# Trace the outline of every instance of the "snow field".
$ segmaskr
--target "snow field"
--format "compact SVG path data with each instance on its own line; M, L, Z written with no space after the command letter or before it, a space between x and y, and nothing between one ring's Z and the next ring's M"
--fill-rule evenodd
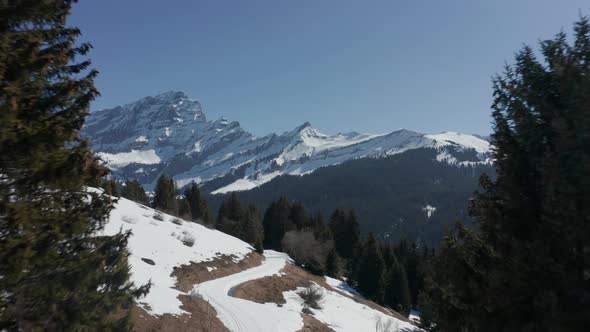
M110 218L103 232L107 235L117 234L121 230L132 230L132 235L129 240L128 246L130 253L129 261L131 266L132 274L131 279L137 286L145 284L151 280L152 285L147 296L139 300L140 305L152 314L159 315L167 313L172 314L182 314L187 312L180 309L181 303L177 296L184 293L174 288L177 279L170 276L175 266L185 265L191 262L200 262L209 261L221 255L235 255L238 262L253 250L247 243L218 231L209 229L196 223L186 221L179 225L172 222L176 218L120 197L111 213ZM181 240L193 237L194 245L190 247L184 244ZM154 261L155 265L148 264L140 259L147 258ZM154 215L162 215L163 221L153 219Z

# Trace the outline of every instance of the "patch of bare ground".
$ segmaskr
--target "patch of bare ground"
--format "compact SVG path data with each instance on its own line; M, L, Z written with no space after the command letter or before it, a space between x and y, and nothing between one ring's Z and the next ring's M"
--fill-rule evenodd
M217 317L215 309L207 302L202 299L195 296L180 295L179 298L183 304L180 308L191 313L177 316L169 314L157 316L153 316L140 307L134 306L131 311L131 320L133 323L133 331L167 331L216 332L230 332Z
M296 332L335 332L335 331L311 315L306 314L302 314L304 324L303 328Z
M197 263L192 262L189 264L175 267L172 276L177 278L176 288L184 292L188 292L193 289L194 285L240 272L253 267L258 266L262 263L263 257L257 253L252 252L243 259L236 263L236 255L225 255L217 257L210 261Z
M413 323L407 318L401 314L393 310L384 307L358 296L352 296L332 287L326 283L324 278L319 276L314 275L293 264L288 264L281 270L279 275L269 276L245 282L232 289L232 296L260 303L272 302L280 305L286 303L286 301L283 296L283 292L306 286L307 281L312 281L331 291L338 293L368 307L406 322Z
M182 302L181 308L191 314L175 315L167 314L155 316L135 305L131 310L131 319L133 326L133 331L179 331L212 332L225 332L229 331L217 317L215 309L206 301L197 296L179 295L178 299ZM172 276L177 277L176 288L186 293L190 292L195 284L227 276L260 265L264 257L254 252L237 262L235 255L224 255L207 262L193 263L174 268Z
M278 275L269 276L245 282L232 289L230 295L236 297L260 303L265 303L270 302L278 304L284 304L286 302L283 296L283 292L306 286L308 280L318 283L325 283L324 278L313 275L302 269L292 264L287 264Z

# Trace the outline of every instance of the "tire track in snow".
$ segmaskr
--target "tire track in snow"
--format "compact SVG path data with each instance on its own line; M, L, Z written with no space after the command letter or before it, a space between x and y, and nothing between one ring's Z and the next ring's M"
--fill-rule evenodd
M265 259L261 265L244 271L221 278L208 281L194 286L194 291L198 293L214 307L217 312L217 316L230 331L237 332L245 332L256 331L263 332L286 331L296 331L303 327L303 322L299 312L279 307L273 303L260 304L255 302L233 297L230 294L232 289L243 282L277 274L290 259L286 254L268 250L264 252Z

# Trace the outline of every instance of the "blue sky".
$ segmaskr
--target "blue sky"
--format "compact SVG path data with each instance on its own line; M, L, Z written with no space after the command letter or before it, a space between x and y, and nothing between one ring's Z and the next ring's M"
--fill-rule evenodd
M109 108L147 96L173 90L184 91L202 103L206 115L211 119L223 116L240 122L244 128L258 135L288 130L306 121L327 133L353 131L383 133L402 128L432 133L448 130L484 134L490 133L491 79L523 44L536 45L538 40L548 38L563 29L569 33L580 12L590 14L590 0L501 0L487 1L461 0L430 1L332 0L167 0L81 0L75 7L69 23L81 28L84 40L93 43L92 60L100 75L96 82L102 96L93 103L93 109Z

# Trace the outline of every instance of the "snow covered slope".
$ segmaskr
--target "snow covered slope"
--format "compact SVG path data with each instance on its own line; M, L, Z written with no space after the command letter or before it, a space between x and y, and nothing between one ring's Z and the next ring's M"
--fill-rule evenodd
M252 189L282 174L300 175L312 172L320 167L338 164L351 159L371 157L381 157L421 148L431 148L439 151L438 161L459 165L474 163L489 163L491 156L489 142L474 136L450 132L434 135L427 135L407 130L400 130L381 135L352 133L325 135L307 123L279 135L273 133L263 137L256 137L242 129L238 122L231 122L223 118L213 121L207 120L198 101L192 100L183 92L170 92L152 97L147 97L136 102L110 109L93 112L87 119L83 134L91 139L93 147L116 175L122 178L135 178L149 189L153 187L158 176L163 173L173 176L179 188L193 181L200 183L209 183L209 188L217 193Z
M232 255L235 264L254 250L246 243L216 230L212 230L195 223L183 221L120 197L112 212L104 230L104 234L115 234L121 230L132 230L128 246L131 254L129 258L132 272L132 281L137 285L142 285L151 280L152 284L148 295L144 298L140 299L138 305L156 319L166 314L176 316L182 321L194 313L185 311L179 295L197 296L209 302L216 311L217 318L231 331L252 331L285 332L302 330L304 322L302 316L303 303L296 291L287 291L283 293L287 304L280 306L274 303L259 303L230 296L232 288L248 281L267 276L278 275L285 265L290 263L290 258L285 254L272 251L265 251L265 260L258 266L220 278L193 285L193 292L183 292L176 288L177 279L171 276L175 267L212 260L219 257ZM412 325L360 303L334 290L323 289L324 295L323 309L313 309L314 317L336 331L373 331L376 321L391 321L403 331L410 331L415 329ZM345 287L339 287L333 278L327 281L336 289L347 291ZM190 239L194 240L194 244L190 245L185 244Z
M174 267L187 264L209 261L222 255L234 255L236 261L242 259L253 250L247 243L218 231L209 229L199 224L191 222L183 222L179 225L173 222L176 218L123 198L120 198L111 213L109 221L106 225L104 233L110 235L115 234L121 230L131 230L133 234L130 239L128 245L131 255L129 259L132 270L132 280L137 286L146 284L151 280L152 284L149 294L140 300L140 306L150 313L157 315L168 313L173 314L187 313L179 307L183 305L177 297L182 292L174 288L177 279L171 276ZM185 245L183 241L195 241L192 246ZM152 260L154 265L144 262L142 258Z

